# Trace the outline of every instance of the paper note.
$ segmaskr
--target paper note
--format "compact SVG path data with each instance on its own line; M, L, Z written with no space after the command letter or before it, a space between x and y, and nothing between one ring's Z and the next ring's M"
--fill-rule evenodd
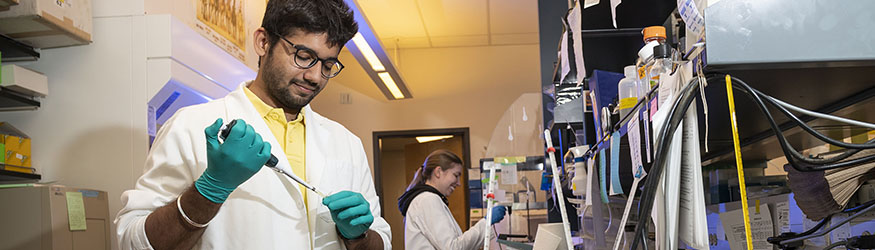
M589 185L585 188L586 190L585 205L590 206L591 206L593 201L592 200L593 196L592 195L592 189L591 185L593 185L593 177L596 173L592 171L595 164L594 158L596 158L594 156L590 156L587 160L587 179L586 184Z
M501 184L514 185L516 185L518 181L517 166L517 164L501 164Z
M78 192L66 192L67 209L70 228L71 231L82 230L86 230L86 223L84 202L82 193Z
M639 125L639 116L636 111L630 119L627 132L627 137L630 147L630 154L632 165L632 172L637 179L639 174L638 171L643 165L641 154L641 145Z
M665 168L663 170L664 174L664 186L665 204L664 202L666 217L666 230L665 239L666 247L661 249L678 249L678 222L680 186L682 137L683 124L680 124L672 137ZM663 126L669 125L666 121Z
M703 17L699 11L696 3L692 0L678 0L677 3L678 12L681 16L685 23L687 31L690 32L693 37L698 37L702 32L704 28L704 21Z
M827 236L829 235L825 236L817 237L805 240L805 244L808 245L815 246L824 247L827 245L826 240ZM803 227L805 231L806 231L816 226L819 222L820 221L813 221L806 218L803 218Z
M651 145L652 147L651 139L652 141L651 132L651 118L652 116L648 114L648 110L643 110L641 114L645 114L642 117L644 121L644 140L645 146L646 152L645 150L646 160L648 164L652 161L651 156Z
M754 250L772 250L772 245L765 240L773 235L773 225L770 212L768 206L762 206L760 213L756 213L756 207L749 207L750 221ZM743 214L741 209L735 210L720 214L720 219L732 250L747 250L747 245L745 235L745 223L743 219Z
M573 51L575 59L575 64L577 73L577 77L576 79L577 83L582 83L586 75L586 71L584 61L583 47L582 30L582 23L581 8L580 4L575 4L575 5L571 12L568 16L568 21L570 28L572 32Z
M709 239L708 238L706 209L704 201L704 195L703 178L701 168L701 159L699 145L699 136L696 104L694 102L687 111L683 123L683 138L681 172L680 199L679 228L679 238L692 248L699 249L704 249L708 248Z
M501 189L495 189L494 192L494 200L497 202L506 202L506 191Z
M599 176L600 182L599 180L600 186L600 195L603 203L608 203L607 188L606 182L607 176L605 175L606 173L606 157L605 150L603 149L599 151L599 170L600 168Z
M569 58L568 41L567 42L568 36L568 28L569 27L565 26L566 31L562 33L562 36L560 40L560 49L559 54L561 70L560 73L560 82L565 82L567 76L571 69L570 64ZM567 25L566 24L563 20L563 25Z
M831 232L830 231L831 242L843 241L852 236L851 233L851 227L850 223L844 223L843 225L839 226ZM834 216L833 217L830 222L831 226L836 226L839 222L848 218L848 214L841 213Z
M611 173L610 188L610 194L612 195L623 194L623 191L619 176L619 158L621 149L620 148L620 144L621 136L618 131L613 133L611 137L610 160Z
M614 28L617 28L616 17L616 9L619 4L623 1L619 0L610 0L610 6L611 10L612 22Z
M785 202L780 202L775 205L777 212L777 217L775 222L779 227L779 232L775 235L778 235L784 232L790 232L789 215L789 206L788 202L784 201Z

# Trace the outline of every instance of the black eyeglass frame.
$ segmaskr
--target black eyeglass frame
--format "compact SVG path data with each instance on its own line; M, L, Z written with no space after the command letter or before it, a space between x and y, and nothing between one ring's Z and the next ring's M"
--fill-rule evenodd
M332 75L326 75L325 70L320 70L321 75L327 79L335 77L345 68L343 64L336 58L331 58L323 59L318 57L316 52L311 49L295 44L288 40L284 37L276 32L269 32L278 37L296 49L292 55L295 58L292 58L293 64L297 67L303 69L307 69L311 68L316 65L317 62L321 62L324 68L325 63L333 61L337 65L339 66L337 72ZM302 50L307 51L313 55L314 55L315 60L312 60L309 65L300 65L297 59L298 57L298 53Z

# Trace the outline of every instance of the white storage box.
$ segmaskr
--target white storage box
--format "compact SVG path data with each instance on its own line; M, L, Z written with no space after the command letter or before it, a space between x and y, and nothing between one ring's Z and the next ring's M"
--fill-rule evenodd
M92 23L92 11L91 0L20 0L18 5L9 6L9 10L0 12L0 33L36 48L49 48L88 44L91 43Z
M41 73L16 65L3 65L0 74L0 86L7 88L20 93L33 96L44 97L48 95L47 77Z

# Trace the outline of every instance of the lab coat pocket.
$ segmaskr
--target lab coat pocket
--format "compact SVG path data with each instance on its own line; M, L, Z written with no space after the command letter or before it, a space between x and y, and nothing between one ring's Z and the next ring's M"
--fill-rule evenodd
M322 209L319 209L317 216L321 221L321 223L324 223L329 224L333 227L335 223L334 222L330 212L327 208L323 211Z

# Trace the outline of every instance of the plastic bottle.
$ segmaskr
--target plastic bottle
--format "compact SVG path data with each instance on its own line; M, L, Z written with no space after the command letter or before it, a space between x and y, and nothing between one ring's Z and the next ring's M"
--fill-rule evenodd
M673 61L672 57L673 53L673 49L670 45L666 44L661 44L653 48L653 58L647 66L648 70L646 75L650 82L650 85L653 86L659 83L660 74L665 73L670 74L673 70ZM664 100L659 100L658 104L661 105Z
M665 44L666 34L665 26L651 26L645 28L642 32L645 45L638 52L639 57L636 62L639 78L642 83L650 83L648 90L653 87L656 83L651 82L646 78L647 66L652 60L653 51L655 47L661 44ZM645 93L648 91L642 91Z
M625 78L619 81L618 86L618 96L619 102L618 106L620 118L621 119L627 115L632 109L638 101L638 77L637 70L635 65L628 65L624 69Z

